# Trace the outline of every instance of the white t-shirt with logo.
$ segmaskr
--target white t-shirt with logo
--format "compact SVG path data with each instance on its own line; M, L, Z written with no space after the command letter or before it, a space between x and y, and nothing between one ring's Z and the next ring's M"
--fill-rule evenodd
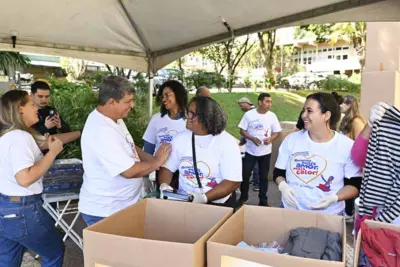
M277 161L275 167L286 170L286 182L294 188L299 205L299 210L311 210L308 206L317 204L321 198L327 195L336 194L344 185L344 178L362 177L362 170L351 160L351 151L354 141L347 137L336 132L334 136L330 141L322 143L317 143L311 140L307 130L293 132L285 138L280 147ZM322 212L330 214L341 214L345 207L344 201L333 204L324 210L314 210L317 212ZM283 204L285 208L293 208L286 203L282 198Z
M151 119L143 136L143 139L148 142L156 145L155 152L156 152L161 144L166 143L171 143L174 137L175 136L186 129L186 122L183 118L176 120L171 119L167 114L161 117L161 113L156 113L158 114L153 115L152 119Z
M80 193L79 211L86 214L95 216L106 217L135 203L139 200L142 184L142 178L127 179L121 176L120 174L132 167L135 163L140 161L135 146L133 139L122 120L117 123L102 114L95 109L88 117L81 138L81 146L84 172L83 183Z
M204 194L225 180L237 182L242 182L242 164L240 150L236 140L228 133L224 131L220 134L215 136L210 135L204 136L195 136L196 154L197 167L200 180L203 187ZM189 193L196 192L201 193L196 177L193 166L192 147L192 131L185 131L175 137L172 143L172 151L170 157L163 166L173 172L179 169L179 192L184 193ZM229 196L213 201L215 203L225 203Z
M0 137L0 193L9 196L28 196L42 193L43 189L43 185L42 178L32 184L28 187L23 187L17 183L15 176L18 172L24 169L29 168L42 159L43 155L33 137L30 133L20 130L13 130Z
M251 140L247 140L246 145L246 152L254 156L262 156L270 154L272 151L272 144L264 144L263 141L266 138L271 137L272 133L276 133L282 131L280 124L277 117L273 112L269 111L264 114L257 113L257 109L252 109L245 113L240 122L238 127L246 131L251 135L259 139L263 143L257 147Z

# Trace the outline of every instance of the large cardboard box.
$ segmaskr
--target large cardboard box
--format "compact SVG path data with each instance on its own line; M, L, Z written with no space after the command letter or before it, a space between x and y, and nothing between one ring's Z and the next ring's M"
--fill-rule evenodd
M232 214L233 210L229 208L189 203L152 199L145 199L83 230L84 246L84 257L85 267L91 267L104 265L110 267L139 267L165 266L184 267L195 266L203 267L206 263L206 242L212 235Z
M388 229L398 231L400 232L400 225L397 225L380 222L370 220L366 220L365 222L368 227L371 228L377 228ZM353 266L358 267L360 253L362 237L362 233L361 229L360 229L357 235L357 238L354 250L354 255Z
M221 267L221 256L230 256L257 263L277 267L296 267L345 266L346 245L346 228L343 216L337 216L320 213L300 211L278 208L269 208L245 205L239 210L211 237L207 243L207 255L208 267ZM340 232L342 239L343 254L341 262L326 261L296 257L288 255L275 254L267 252L237 247L236 246L239 242L244 241L249 244L254 245L264 242L270 242L275 241L282 245L286 244L289 238L290 230L300 227L315 227L333 232Z

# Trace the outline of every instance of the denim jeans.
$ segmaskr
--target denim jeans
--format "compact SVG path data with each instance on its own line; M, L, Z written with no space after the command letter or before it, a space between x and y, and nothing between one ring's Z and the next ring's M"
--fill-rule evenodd
M243 179L240 189L241 193L240 200L242 202L248 201L249 181L250 177L256 163L258 163L259 171L259 206L268 206L268 199L267 195L268 187L268 177L269 169L271 154L269 154L262 156L254 156L246 152L243 161L242 177Z
M89 215L82 213L81 214L83 219L87 225L88 226L89 226L98 222L105 218L106 217L101 217L97 216Z
M60 235L54 226L54 222L49 214L43 209L41 195L36 195L14 198L0 194L0 267L20 267L25 249L29 249L42 257L42 267L58 267L63 265L64 249L64 244Z

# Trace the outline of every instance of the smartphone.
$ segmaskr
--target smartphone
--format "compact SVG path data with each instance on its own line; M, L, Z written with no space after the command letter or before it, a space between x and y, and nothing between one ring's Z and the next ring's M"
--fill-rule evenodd
M176 192L167 191L163 191L163 195L164 199L170 200L183 201L187 202L191 202L193 201L193 197L192 195L176 193Z
M49 109L49 116L50 118L54 117L57 113L55 109L51 109L50 111Z

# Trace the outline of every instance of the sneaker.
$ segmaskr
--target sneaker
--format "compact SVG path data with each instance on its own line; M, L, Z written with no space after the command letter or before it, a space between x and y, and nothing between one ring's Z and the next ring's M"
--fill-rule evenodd
M350 215L345 214L345 217L344 215L346 223L350 223L354 222L354 220L353 215L349 216Z
M259 190L259 186L255 186L253 189L254 192L258 192Z

